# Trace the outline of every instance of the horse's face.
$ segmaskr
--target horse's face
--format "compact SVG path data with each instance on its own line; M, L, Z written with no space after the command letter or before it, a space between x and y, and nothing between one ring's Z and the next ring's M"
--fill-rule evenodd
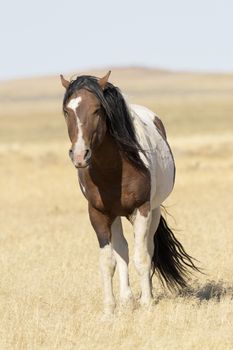
M76 168L82 168L87 167L90 163L93 149L97 147L101 144L106 133L106 123L104 111L98 98L92 93L84 89L80 89L74 94L70 98L64 108L69 137L72 144L69 153L71 159Z

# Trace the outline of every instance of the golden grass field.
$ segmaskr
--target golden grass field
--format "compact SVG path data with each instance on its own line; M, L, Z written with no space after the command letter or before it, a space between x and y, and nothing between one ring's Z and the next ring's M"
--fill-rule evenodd
M102 291L98 265L98 243L88 219L87 205L78 187L76 172L68 158L69 145L66 128L61 111L63 90L57 77L46 77L0 83L0 164L1 168L0 187L1 191L0 230L0 349L26 349L30 350L45 349L119 349L172 349L233 350L233 116L233 75L175 73L145 69L114 69L110 80L122 88L129 101L150 107L160 115L166 126L169 140L175 156L177 168L177 176L175 188L166 205L173 218L168 217L169 224L176 230L176 235L189 253L198 259L205 270L206 275L195 275L190 282L190 289L180 294L172 294L162 288L155 276L154 281L155 305L149 310L141 309L137 303L140 291L137 275L131 261L130 265L130 278L136 301L134 311L118 309L112 320L102 322ZM124 224L132 258L133 236L129 223ZM117 274L114 279L114 287L118 298ZM102 71L90 73L102 75Z

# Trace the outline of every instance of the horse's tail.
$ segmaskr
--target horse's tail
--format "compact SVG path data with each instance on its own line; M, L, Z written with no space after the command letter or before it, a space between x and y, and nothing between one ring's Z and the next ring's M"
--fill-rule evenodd
M157 230L154 236L154 253L152 259L152 277L156 270L158 274L161 281L166 284L169 289L176 288L174 289L179 289L187 287L187 279L189 275L189 268L190 268L196 271L201 272L199 268L195 266L193 262L193 258L188 254L186 252L180 242L176 238L171 230L168 226L165 220L161 214L159 225Z

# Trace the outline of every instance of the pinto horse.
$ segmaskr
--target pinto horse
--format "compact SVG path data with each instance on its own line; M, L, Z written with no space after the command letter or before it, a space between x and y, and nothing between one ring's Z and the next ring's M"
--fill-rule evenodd
M136 105L127 105L119 89L107 81L111 72L102 78L84 75L70 82L61 75L61 83L66 90L63 102L63 110L68 129L69 137L72 145L69 154L74 165L78 170L78 177L81 190L88 202L89 218L98 238L100 249L100 268L103 280L104 296L104 313L113 313L115 306L115 302L112 285L112 280L116 265L118 266L120 286L120 300L122 304L128 303L133 297L129 282L128 269L128 245L123 233L121 219L124 215L133 225L135 242L134 261L140 279L141 293L140 301L142 305L150 306L152 302L152 286L151 279L155 271L163 282L169 287L180 288L185 287L189 267L198 271L191 258L186 252L167 225L165 220L161 214L161 205L173 189L175 177L175 168L174 159L168 142L163 124L156 114L144 107Z

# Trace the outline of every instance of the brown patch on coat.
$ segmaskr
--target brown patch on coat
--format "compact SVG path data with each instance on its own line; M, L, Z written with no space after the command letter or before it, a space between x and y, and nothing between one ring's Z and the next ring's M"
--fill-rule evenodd
M150 201L145 202L142 206L141 206L138 208L141 215L145 217L147 217L149 213L151 208L150 205Z
M167 140L167 137L165 128L161 120L158 116L154 116L154 120L153 121L156 127L164 139L165 140Z

